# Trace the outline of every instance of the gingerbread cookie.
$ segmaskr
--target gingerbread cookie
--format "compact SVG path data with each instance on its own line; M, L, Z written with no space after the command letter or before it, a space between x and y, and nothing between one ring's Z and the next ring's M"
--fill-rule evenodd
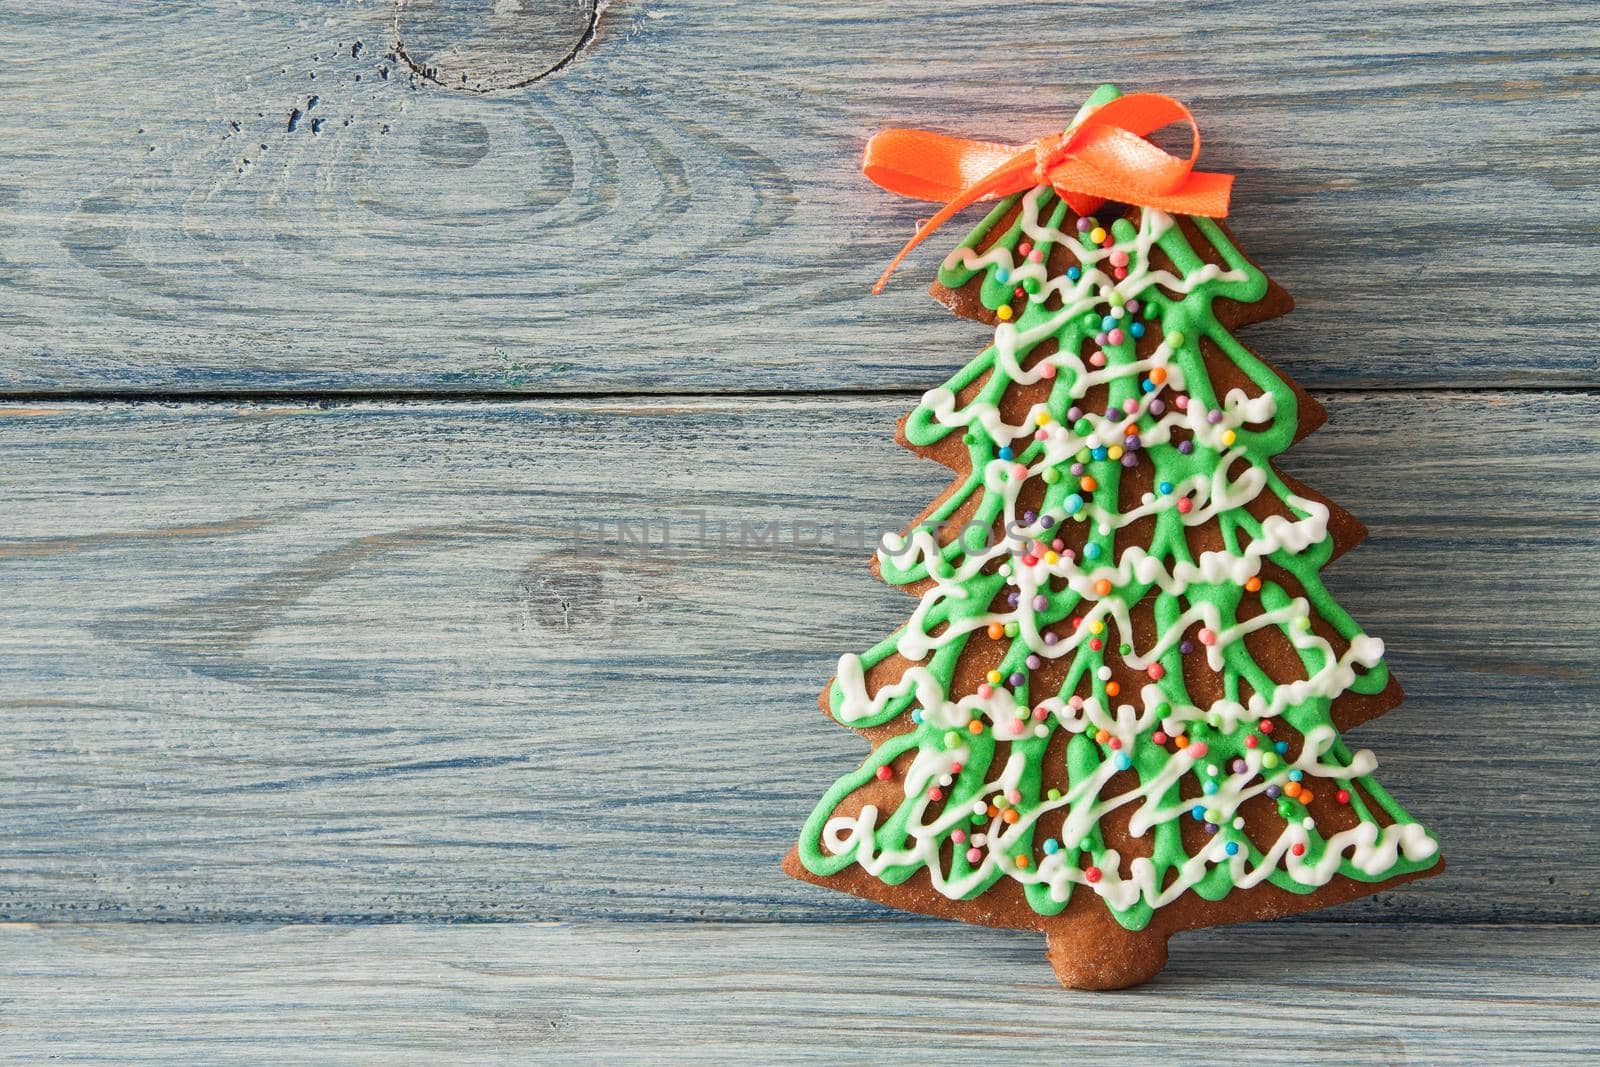
M1049 958L1064 986L1097 989L1130 986L1156 974L1175 931L1320 908L1443 870L1436 841L1374 779L1374 754L1348 748L1341 734L1401 702L1378 640L1367 636L1322 586L1319 571L1366 533L1349 513L1275 469L1271 459L1323 422L1321 406L1233 336L1236 328L1287 312L1293 301L1244 255L1223 223L1140 205L1093 202L1043 184L1003 198L942 265L933 295L963 316L993 325L993 342L899 423L901 444L956 471L950 487L876 558L876 573L919 599L906 625L867 652L845 655L821 702L826 714L869 740L873 753L823 795L783 867L792 876L919 913L1047 933Z

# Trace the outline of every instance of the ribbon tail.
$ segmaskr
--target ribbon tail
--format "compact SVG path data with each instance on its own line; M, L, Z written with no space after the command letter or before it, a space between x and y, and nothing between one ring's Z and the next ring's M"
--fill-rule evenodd
M890 277L912 250L963 209L975 202L990 196L1002 196L1028 187L1036 183L1034 151L1029 149L1021 152L960 193L946 204L918 230L893 259L871 290L875 295L881 293Z

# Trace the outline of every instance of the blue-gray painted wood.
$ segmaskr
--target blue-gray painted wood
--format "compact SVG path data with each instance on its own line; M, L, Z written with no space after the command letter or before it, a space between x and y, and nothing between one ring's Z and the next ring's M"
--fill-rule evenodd
M604 924L441 927L184 927L116 925L0 928L0 1025L5 1054L23 1062L140 1063L376 1062L593 1064L644 1063L1155 1063L1382 1064L1583 1063L1600 1057L1595 1015L1600 996L1600 929L1593 927L1433 927L1278 923L1200 932L1175 939L1169 968L1152 985L1116 994L1069 993L1054 985L1037 934L966 927L846 923L822 925Z
M919 255L882 299L865 289L927 208L874 190L855 171L864 138L883 126L916 124L1017 141L1057 128L1099 81L1170 92L1192 104L1204 128L1206 165L1239 174L1234 223L1246 247L1301 300L1297 314L1256 331L1254 343L1312 386L1596 383L1598 145L1600 29L1590 2L1315 2L1286 9L1245 0L1196 5L875 2L871 5L648 0L613 5L585 44L579 0L504 5L441 3L392 5L276 0L135 6L67 0L12 6L0 23L0 390L386 390L683 392L927 388L983 340L921 295L938 252ZM487 94L448 90L416 74L389 50L397 36L438 79L475 89L517 83L578 47L574 62L523 89Z
M814 701L841 652L864 649L905 620L913 602L871 578L858 530L897 529L943 486L945 471L896 448L890 436L905 399L828 400L612 401L295 408L77 405L0 408L3 606L0 657L0 808L11 814L0 848L0 918L270 919L279 920L683 919L833 921L888 914L872 904L784 879L775 866L817 795L866 753L859 739L819 715ZM1322 915L1430 920L1596 920L1597 828L1596 540L1600 540L1600 399L1591 394L1328 395L1332 424L1290 453L1291 469L1365 518L1375 536L1330 570L1330 586L1391 652L1411 700L1352 738L1379 753L1383 781L1444 839L1450 872ZM672 553L619 546L617 519L657 544L668 521Z

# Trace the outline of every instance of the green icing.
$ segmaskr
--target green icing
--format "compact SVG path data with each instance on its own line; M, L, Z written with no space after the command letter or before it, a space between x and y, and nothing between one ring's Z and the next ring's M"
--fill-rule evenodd
M1389 681L1380 650L1326 591L1318 575L1333 553L1322 506L1295 496L1268 463L1295 439L1298 400L1287 383L1233 338L1213 313L1216 300L1259 302L1269 284L1210 219L1191 221L1224 262L1210 267L1176 221L1153 211L1111 223L1112 249L1085 248L1068 205L1043 187L1000 202L945 262L938 279L952 289L977 279L985 307L1020 309L989 346L914 410L904 433L918 447L962 433L972 473L925 523L921 551L880 555L882 577L896 585L935 580L908 625L859 657L846 657L828 698L836 719L856 728L893 724L902 729L824 794L804 828L799 854L807 869L825 877L858 862L891 885L929 867L940 890L959 899L977 898L1004 877L1018 878L1034 911L1054 915L1085 885L1098 893L1123 926L1135 931L1186 888L1209 901L1260 881L1307 894L1337 874L1370 883L1435 865L1437 844L1371 777L1370 754L1350 752L1334 729L1329 711L1340 692L1378 693ZM1123 535L1122 479L1131 472L1112 452L1131 421L1152 496L1140 504L1152 519L1135 560ZM1039 380L1028 354L1050 340L1055 373L1027 425L1006 428L998 410L1009 390ZM1305 681L1278 682L1242 639L1251 625L1279 631L1299 656ZM974 639L998 646L1000 678L987 695L955 691L957 665ZM1141 819L1151 855L1135 862L1109 854L1099 820L1115 808ZM864 786L886 795L875 775L903 757L912 763L892 776L897 806L868 820L837 816L840 805ZM1290 794L1306 789L1327 795L1343 789L1355 826L1327 833ZM918 680L868 695L858 676L899 651L915 662ZM1230 400L1213 384L1200 348L1204 338L1238 369L1254 389ZM1220 702L1199 702L1185 683L1185 660L1199 660L1224 694ZM1131 648L1126 612L1147 600L1157 634L1154 646ZM1259 794L1273 805L1274 826L1235 825L1241 804ZM1085 277L1051 274L1045 264L1057 244L1065 244ZM1038 550L1067 529L1077 558L1040 562ZM1019 484L1044 483L1036 519L1017 514ZM990 551L992 529L1027 528L1012 554ZM1222 553L1206 559L1191 546L1197 525L1213 532ZM1025 210L980 256L977 245L1021 200ZM1037 673L1060 658L1066 673L1050 691L1035 691ZM1179 824L1190 818L1212 829L1192 854ZM1121 343L1098 336L1116 305L1124 305ZM1306 740L1280 754L1262 720ZM1255 517L1246 505L1268 493L1278 501L1273 521ZM1179 637L1198 623L1214 640L1184 653ZM931 534L961 513L967 532L942 543ZM1107 397L1097 412L1073 411L1097 382ZM1046 811L1067 823L1050 838L1034 825ZM1309 620L1342 637L1342 659ZM1115 279L1110 253L1126 253L1126 279ZM1172 267L1164 277L1147 260L1155 247ZM1117 632L1121 649L1087 635ZM1022 242L1044 254L1030 264Z

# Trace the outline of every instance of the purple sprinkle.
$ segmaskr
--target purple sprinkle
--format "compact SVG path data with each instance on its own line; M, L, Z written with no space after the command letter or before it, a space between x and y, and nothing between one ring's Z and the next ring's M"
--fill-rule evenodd
M1265 794L1270 798L1277 799L1281 794L1281 790L1279 786L1275 785L1269 785L1265 791Z
M1037 520L1037 513L1031 509L1024 512L1022 518L1025 524L1031 524Z
M1136 466L1138 461L1137 453L1131 451L1124 454L1121 460L1122 465L1126 468L1132 468Z
M1058 638L1056 634L1052 632L1046 632L1043 637L1044 643L1048 646L1053 646L1058 642Z
M1015 687L1022 685L1025 680L1025 675L1019 672L1013 672L1008 678L1008 682L1010 686Z
M1076 406L1072 406L1067 413L1067 419L1074 422L1082 417L1082 410Z
M1224 414L1218 409L1214 409L1207 412L1207 421L1212 424L1217 424L1221 422Z
M1042 660L1036 655L1031 655L1026 658L1025 665L1031 670L1036 670L1040 668L1042 664Z
M1020 593L1014 591L1008 594L1007 601L1009 605L1014 608L1017 607L1020 601Z
M1074 462L1069 469L1074 476L1081 476L1085 472L1085 468L1084 464Z
M1033 599L1032 604L1035 611L1044 611L1049 605L1049 601L1047 597L1043 595L1036 595Z
M1237 758L1231 763L1231 768L1234 773L1244 773L1248 768L1246 761L1241 758Z
M1086 233L1092 228L1088 217L1081 217L1077 219L1076 226L1077 231L1081 233Z
M1053 516L1046 515L1039 521L1042 527L1047 530L1052 528L1055 524L1056 520Z
M1149 412L1155 416L1159 416L1163 414L1165 410L1165 402L1159 399L1153 399L1149 406Z
M1126 301L1125 306L1129 314L1136 314L1140 309L1141 305L1140 301L1136 299Z
M1209 835L1215 835L1218 831L1219 827L1215 824L1208 822L1204 824L1204 831Z
M1178 450L1181 454L1187 455L1192 453L1193 449L1193 444L1191 440L1186 440L1179 443Z
M1096 334L1095 340L1096 345L1103 346L1107 344L1107 333L1103 331Z
M1141 444L1140 438L1136 435L1127 435L1124 440L1124 447L1129 450L1136 450L1140 448Z
M1194 650L1194 645L1192 641L1185 639L1179 644L1179 650L1182 655L1190 655Z

